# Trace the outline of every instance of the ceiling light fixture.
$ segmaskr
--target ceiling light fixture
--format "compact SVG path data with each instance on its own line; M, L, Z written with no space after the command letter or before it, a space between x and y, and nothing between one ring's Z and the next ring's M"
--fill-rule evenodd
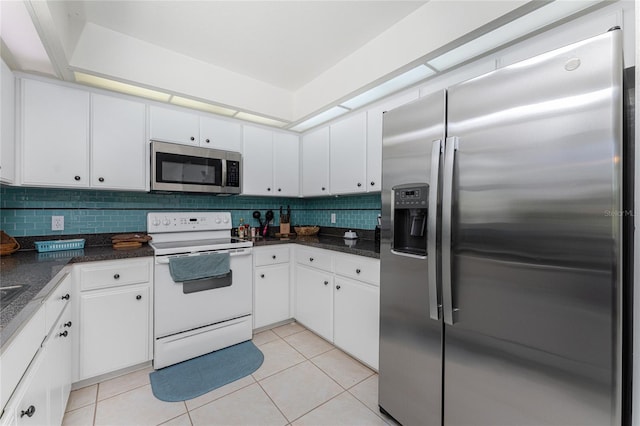
M170 103L181 106L213 113L220 115L229 116L233 116L238 111L227 108L204 102L178 96L173 95L170 100Z
M541 28L601 2L601 0L592 0L590 1L555 1L529 13L496 29L474 39L427 62L428 65L440 71L444 70L476 57Z
M239 112L233 117L240 119L270 126L275 127L283 127L290 123L269 118L248 113L244 112Z
M375 101L418 82L436 73L425 65L420 65L412 69L389 80L375 87L340 104L340 105L351 109L355 109Z
M74 72L76 82L116 92L127 94L163 102L168 102L171 96L170 94L165 93L128 84L92 75L79 72Z
M337 117L349 112L350 110L344 107L340 106L335 106L333 107L291 127L290 130L301 132L323 123Z

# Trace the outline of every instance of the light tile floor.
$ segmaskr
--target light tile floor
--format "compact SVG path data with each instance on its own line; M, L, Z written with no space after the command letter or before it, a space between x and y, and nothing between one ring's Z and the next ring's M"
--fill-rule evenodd
M189 426L212 425L345 425L354 426L396 424L392 420L379 412L377 403L378 377L375 372L295 322L256 334L252 340L261 350L265 357L263 365L251 375L201 396L184 402L169 403L158 400L152 394L149 378L150 368L140 370L71 392L63 422L64 426L79 425L161 425Z

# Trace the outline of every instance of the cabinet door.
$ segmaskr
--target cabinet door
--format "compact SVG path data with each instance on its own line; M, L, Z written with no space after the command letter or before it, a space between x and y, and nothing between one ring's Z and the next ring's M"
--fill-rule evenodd
M103 188L135 190L145 190L147 185L147 171L148 163L147 159L146 120L146 109L145 104L119 98L92 94L92 148L91 171L91 187Z
M291 318L289 310L289 263L257 268L256 267L254 279L254 328L258 328Z
M16 397L16 402L11 404L15 407L16 426L44 425L52 424L49 417L48 395L49 383L48 366L46 362L47 352L46 345L40 351L30 366L25 377L22 381Z
M80 295L80 380L85 379L150 360L149 348L150 330L149 320L150 316L149 286L138 287L123 287L107 290L87 292Z
M207 117L200 117L200 146L204 147L238 152L242 152L242 126L238 123Z
M243 133L243 188L242 193L249 195L272 195L276 192L273 189L273 132L260 128L248 126L244 126Z
M333 342L333 278L331 274L301 266L296 266L296 291L295 316L297 320L316 333L328 340Z
M274 181L275 195L282 196L293 196L297 197L299 194L299 137L292 134L274 133L273 151L274 153Z
M367 111L367 192L376 192L381 190L381 181L382 173L381 169L382 163L382 147L383 113L387 111L417 99L420 91L416 91L401 95Z
M155 140L191 145L199 145L199 116L191 113L165 108L154 106L150 106L150 139Z
M366 191L366 133L367 127L366 112L362 112L330 126L330 186L332 194L358 193Z
M15 179L15 79L13 74L4 61L0 60L0 67L1 88L0 95L1 99L0 114L0 181L8 183L13 183Z
M71 320L72 315L70 306L67 304L59 319L51 331L47 343L47 360L49 375L49 383L50 387L49 394L49 400L51 424L61 424L64 414L71 387L72 353L72 340L76 329Z
M22 91L23 97L21 130L22 128L22 169L23 183L41 186L82 187L89 187L89 93L87 92L33 80L22 80Z
M379 287L341 278L336 278L334 296L334 344L374 368L378 369L379 329Z
M306 134L302 138L302 192L304 196L329 195L329 128L325 127Z

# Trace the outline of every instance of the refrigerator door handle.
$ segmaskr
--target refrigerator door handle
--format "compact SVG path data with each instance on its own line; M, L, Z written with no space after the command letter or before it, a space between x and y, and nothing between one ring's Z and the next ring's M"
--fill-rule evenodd
M430 177L430 187L428 203L427 236L428 287L429 299L429 317L434 320L440 320L440 310L441 306L438 303L437 272L437 250L436 246L437 240L437 210L439 179L439 174L440 158L442 150L442 140L437 140L432 142Z
M444 322L449 325L453 325L457 316L453 304L451 269L451 251L452 229L452 210L453 188L453 178L455 154L458 147L459 142L457 137L450 137L446 139L445 148L443 183L442 212L442 250L441 254L442 264L442 289Z

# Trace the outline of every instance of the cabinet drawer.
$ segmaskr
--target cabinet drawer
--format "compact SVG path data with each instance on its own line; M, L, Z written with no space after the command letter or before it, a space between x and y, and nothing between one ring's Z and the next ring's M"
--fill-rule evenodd
M151 274L150 261L145 260L141 261L124 261L102 262L91 265L81 266L79 275L81 290L85 290L149 282L151 279Z
M324 251L303 249L296 249L296 261L297 263L327 271L332 272L332 255L329 253Z
M341 275L376 285L379 285L380 277L379 264L379 260L366 258L361 256L337 255L335 257L335 273Z
M289 262L289 246L284 246L286 247L260 248L254 250L255 262L255 266L265 266L275 264L285 263Z
M69 303L71 292L71 286L72 276L70 271L66 271L58 282L57 286L46 300L45 303L46 325L45 331L48 332L55 323L60 314L64 308Z

